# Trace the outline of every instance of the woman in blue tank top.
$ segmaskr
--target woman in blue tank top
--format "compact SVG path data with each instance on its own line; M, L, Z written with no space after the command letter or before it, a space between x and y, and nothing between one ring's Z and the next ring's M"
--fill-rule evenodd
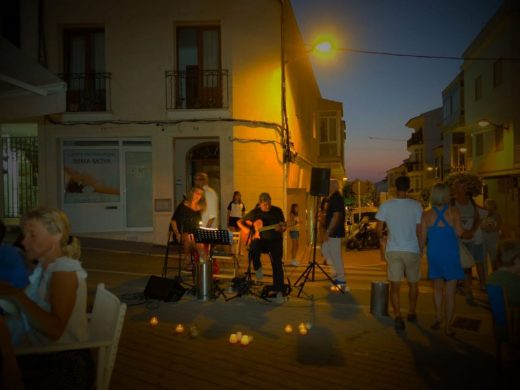
M459 243L459 237L462 232L459 210L449 206L450 192L448 185L441 183L437 183L432 188L430 201L432 207L423 212L421 227L422 232L421 239L421 249L427 243L428 278L433 280L436 321L431 327L438 330L443 322L442 306L445 306L445 314L444 323L446 335L450 336L454 335L451 325L454 317L455 299L457 280L464 280L464 273L460 264Z

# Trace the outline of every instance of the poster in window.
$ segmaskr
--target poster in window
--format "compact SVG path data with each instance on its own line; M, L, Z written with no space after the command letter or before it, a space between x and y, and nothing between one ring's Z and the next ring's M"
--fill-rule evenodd
M98 149L81 150L76 149L72 150L64 150L63 156L64 172L64 203L95 203L116 202L120 201L119 155L119 150Z

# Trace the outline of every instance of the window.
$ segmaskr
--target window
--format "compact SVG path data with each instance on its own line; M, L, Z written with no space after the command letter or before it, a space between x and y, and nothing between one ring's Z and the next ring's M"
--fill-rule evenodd
M499 125L495 127L495 150L498 151L502 151L504 148L504 130L503 126Z
M455 132L453 133L452 134L452 143L455 144L460 144L464 145L465 143L465 133L463 132Z
M108 77L105 71L105 37L103 28L95 28L81 29L64 29L64 79L67 83L67 111L107 111L107 81Z
M332 111L330 112L326 112L320 113L319 118L319 155L322 157L339 157L339 144L338 129L337 122L338 124L337 116L336 112Z
M479 76L475 79L474 84L474 95L475 101L476 101L482 98L483 93L482 88L482 76Z
M500 86L503 82L503 63L501 59L499 59L494 62L493 67L493 87L496 87Z
M477 156L481 156L483 155L484 141L484 134L482 133L478 134L477 133L475 140L475 155Z
M203 108L222 107L222 84L220 36L220 26L179 26L176 31L177 43L176 104L176 108Z

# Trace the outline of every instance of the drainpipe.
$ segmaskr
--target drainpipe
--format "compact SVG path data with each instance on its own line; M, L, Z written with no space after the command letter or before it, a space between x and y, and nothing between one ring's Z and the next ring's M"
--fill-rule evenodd
M280 57L281 65L281 120L283 159L282 198L283 198L282 207L284 214L287 212L287 198L288 182L289 166L291 159L289 128L287 117L286 102L286 75L285 68L286 64L285 51L285 18L284 14L285 10L285 0L279 0L281 10L280 23L281 33L280 37L281 59ZM283 258L287 259L287 235L284 235L283 252Z

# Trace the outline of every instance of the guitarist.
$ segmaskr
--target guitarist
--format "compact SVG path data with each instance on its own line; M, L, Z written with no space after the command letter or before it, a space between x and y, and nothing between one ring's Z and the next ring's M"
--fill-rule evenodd
M284 273L282 264L283 248L283 238L282 234L286 229L284 214L281 208L271 205L271 196L267 193L261 193L259 196L259 203L257 207L246 214L238 223L241 229L252 228L253 238L249 248L249 255L252 260L256 275L257 280L263 279L263 272L260 257L262 253L269 253L270 255L273 273L273 289L270 295L279 303L283 302L283 291Z

